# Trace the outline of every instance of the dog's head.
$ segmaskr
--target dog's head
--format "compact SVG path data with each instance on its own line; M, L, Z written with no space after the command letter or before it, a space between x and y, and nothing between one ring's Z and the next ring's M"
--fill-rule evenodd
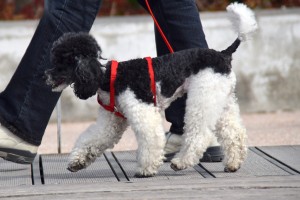
M51 52L51 57L50 57L53 68L45 71L45 77L47 85L51 86L52 90L56 92L60 92L68 86L73 84L74 90L75 95L82 99L87 99L95 94L99 86L99 79L101 75L101 65L98 59L100 59L101 50L95 39L87 33L67 33L60 37L53 45Z

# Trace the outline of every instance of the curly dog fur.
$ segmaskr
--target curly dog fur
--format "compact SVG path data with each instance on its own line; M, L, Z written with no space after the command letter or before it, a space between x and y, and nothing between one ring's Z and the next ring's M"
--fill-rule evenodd
M120 139L126 128L130 125L135 133L138 143L136 176L141 177L153 176L158 172L158 168L162 165L164 157L165 136L163 126L163 112L175 99L187 93L184 134L184 138L181 150L171 161L171 167L175 170L181 170L197 164L210 143L212 136L216 135L224 151L225 157L224 161L225 171L233 172L239 169L246 156L247 148L245 143L246 137L246 131L241 122L235 91L236 78L231 65L232 55L243 41L258 28L252 11L242 4L231 4L227 9L231 15L231 20L239 36L226 50L220 52L212 49L202 49L198 48L181 51L159 57L153 58L153 64L157 94L157 107L153 102L153 95L151 91L147 62L145 59L135 59L119 63L115 84L116 108L125 115L126 119L119 117L100 107L99 116L95 124L91 125L78 139L70 155L68 169L74 172L87 167L108 148L112 148ZM53 44L51 57L54 68L45 72L47 78L46 83L52 87L53 91L61 91L69 85L73 86L75 95L82 99L86 99L98 93L102 102L109 104L110 78L110 62L105 66L100 63L101 55L101 49L93 37L84 33L67 33Z

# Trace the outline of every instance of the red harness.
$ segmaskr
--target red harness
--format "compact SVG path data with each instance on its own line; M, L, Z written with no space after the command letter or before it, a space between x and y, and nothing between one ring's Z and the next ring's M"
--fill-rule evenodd
M118 61L113 60L111 66L110 88L110 104L108 105L104 105L101 101L98 94L98 103L105 109L111 112L120 117L125 118L123 114L117 111L117 109L115 106L115 92L114 85L116 77L118 65ZM152 64L152 59L149 57L144 58L146 59L148 64L148 68L151 84L151 89L153 96L154 105L156 106L156 88L154 76L154 72ZM171 53L175 52L174 51L171 46L163 32L159 25L159 24L156 19L147 0L145 0L146 5L151 16L158 30L164 41L170 52Z
M114 60L112 60L111 67L110 86L110 101L109 105L106 105L100 100L99 95L97 97L98 103L105 109L109 111L114 113L117 116L121 117L125 119L124 115L122 113L118 112L116 107L115 104L115 88L114 86L116 78L118 66L118 62ZM146 57L145 59L147 60L148 66L149 78L150 76L151 89L153 96L154 105L156 106L156 87L155 83L154 72L152 64L152 60L151 57Z

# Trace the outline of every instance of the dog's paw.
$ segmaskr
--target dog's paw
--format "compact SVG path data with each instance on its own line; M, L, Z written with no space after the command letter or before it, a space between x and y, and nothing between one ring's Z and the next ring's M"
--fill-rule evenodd
M174 171L178 171L186 169L188 167L181 166L173 163L172 162L170 166Z
M81 164L77 164L71 163L73 164L69 164L67 168L67 170L69 170L71 172L76 172L80 170L85 168L85 166Z
M224 172L226 172L230 173L238 171L240 167L228 167L228 166L224 168Z
M183 169L178 168L177 165L176 165L172 163L170 166L174 171L179 171Z
M135 173L135 177L140 178L144 178L153 177L159 172L156 170L149 170L151 171L147 170L142 170L144 171L139 171Z
M86 168L85 164L84 164L77 162L70 162L68 165L67 170L69 170L71 172L76 172L82 169Z
M183 170L191 166L189 164L182 161L178 158L175 158L171 160L171 164L170 166L174 171L178 171Z
M239 170L241 168L242 162L241 160L233 160L235 161L225 163L224 173L225 172L235 172Z
M156 175L158 171L155 167L155 169L150 167L145 167L147 168L138 168L134 176L134 177L139 178L145 178L152 177Z
M148 178L156 176L154 175L156 174L149 174L145 175L145 174L136 173L134 176L134 178Z
M96 160L97 156L97 154L95 153L91 153L91 148L80 148L82 149L77 148L72 151L69 157L69 161L67 169L72 172L76 172L82 169L86 168L90 165Z

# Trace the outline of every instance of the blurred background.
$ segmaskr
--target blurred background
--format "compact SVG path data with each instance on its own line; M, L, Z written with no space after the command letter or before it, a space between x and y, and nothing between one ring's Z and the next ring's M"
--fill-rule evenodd
M233 57L233 68L237 75L237 86L236 90L243 119L249 134L249 145L279 145L300 144L300 89L299 85L300 71L300 0L239 0L254 9L259 26L259 29L252 40L242 44ZM153 30L153 23L151 18L135 0L104 0L92 29L91 33L99 43L103 51L103 57L110 59L124 60L148 56L156 56L156 51ZM39 20L43 13L44 0L0 0L0 92L5 88L23 55L31 39ZM79 100L75 97L70 87L63 92L61 100L62 104L62 137L63 152L68 152L79 134L96 118L98 105L95 96L86 101ZM207 41L210 47L220 51L226 48L236 37L226 16L225 7L233 1L227 0L196 0ZM56 152L56 111L54 111L47 129L43 144L39 150L41 153L48 152ZM114 150L129 150L137 148L133 133L129 129L124 136L120 144L116 146ZM169 123L165 123L166 130L168 130Z
M43 12L43 6L44 0L0 0L0 20L14 20L35 19L39 19ZM248 5L249 7L257 9L270 9L286 7L288 8L300 6L300 0L196 0L199 11L217 11L224 10L229 3L234 2L242 2ZM132 15L136 15L147 14L143 8L138 4L136 0L104 0L100 11L99 12L99 16L111 16Z

